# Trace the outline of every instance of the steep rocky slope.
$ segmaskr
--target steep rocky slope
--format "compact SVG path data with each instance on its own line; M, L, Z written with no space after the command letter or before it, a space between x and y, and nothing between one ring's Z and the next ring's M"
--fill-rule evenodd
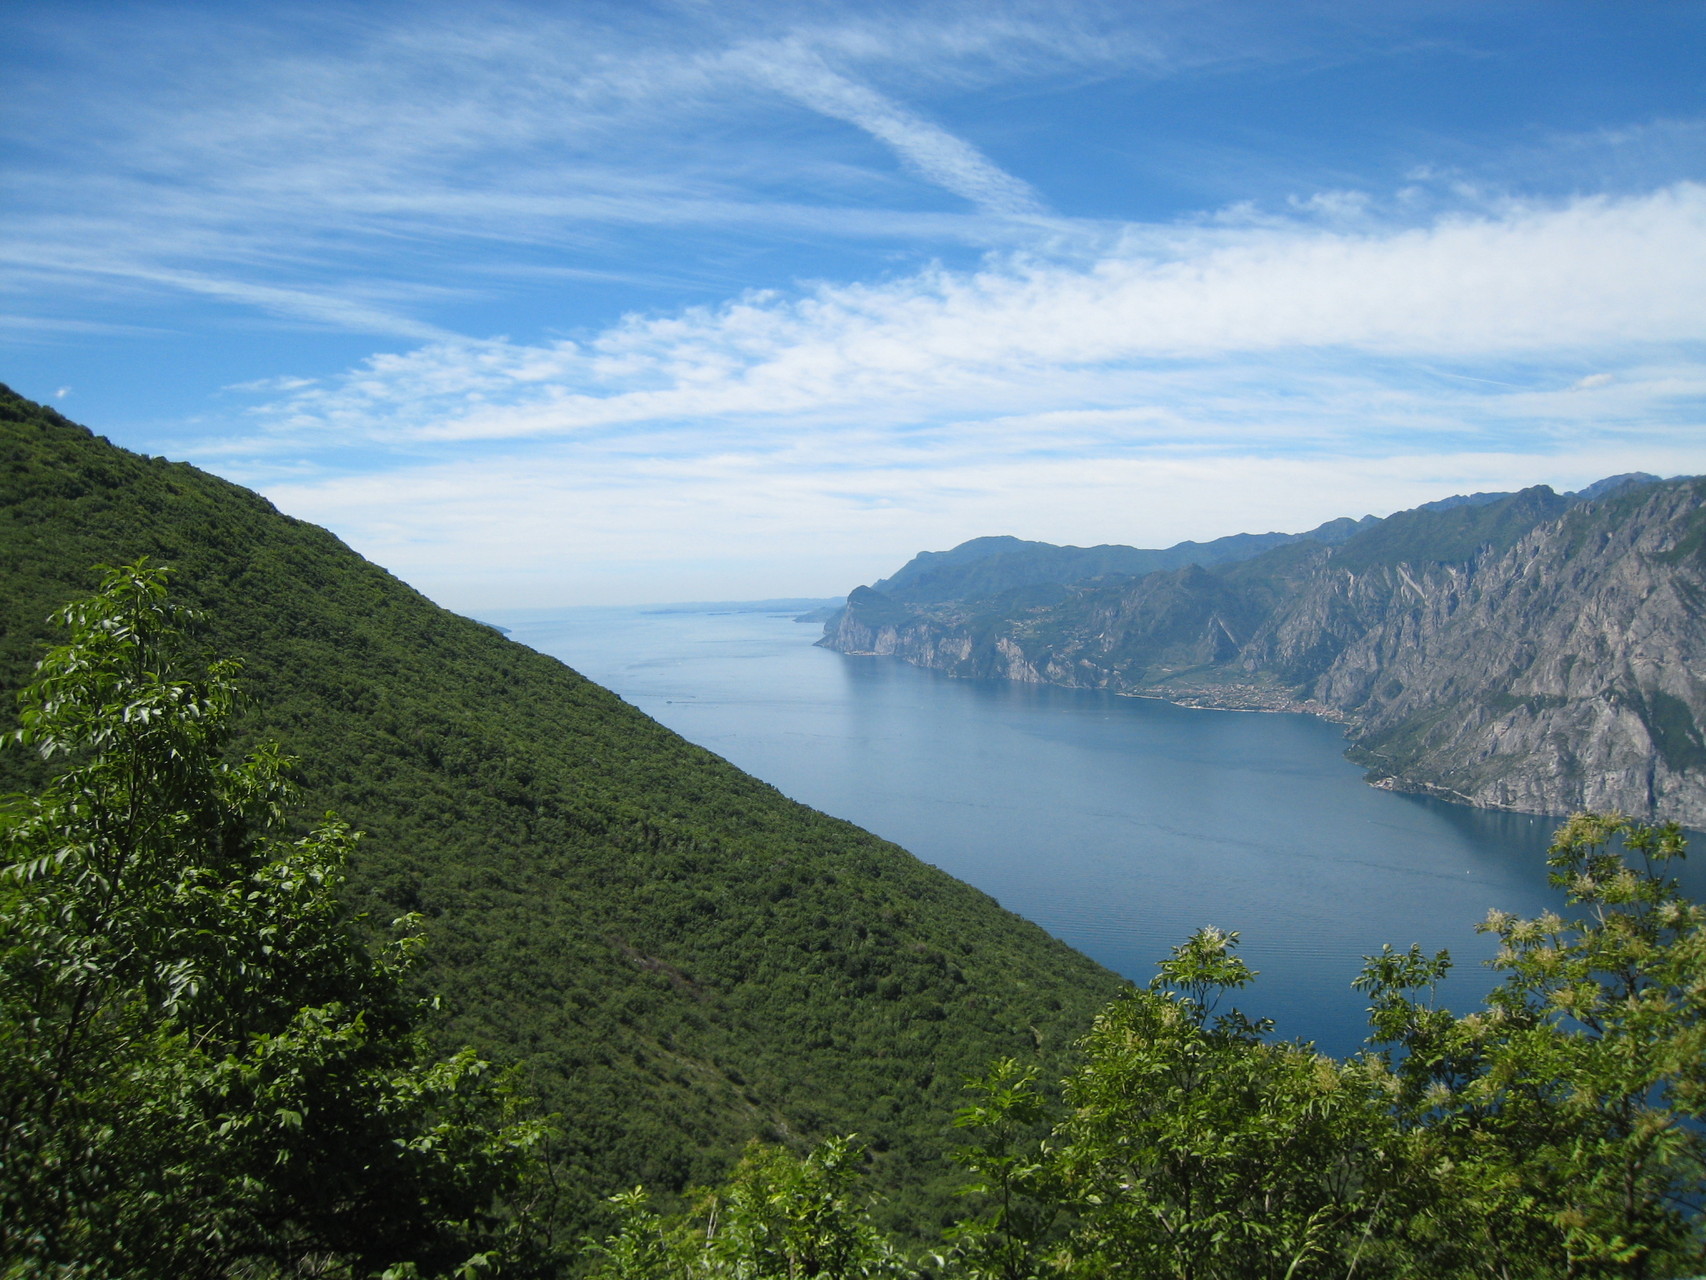
M1036 681L1165 697L1201 705L1313 711L1346 722L1352 752L1379 785L1429 792L1474 804L1546 812L1603 806L1706 826L1706 510L1706 481L1634 478L1589 501L1536 488L1488 501L1434 504L1366 527L1339 546L1299 541L1234 564L1048 585L926 605L900 603L868 588L855 591L823 642L844 652L886 654L962 676Z
M1609 807L1706 826L1706 536L1706 481L1651 486L1541 522L1508 552L1458 568L1442 567L1412 584L1315 682L1315 696L1358 716L1355 757L1395 785L1431 789L1478 804L1538 811Z

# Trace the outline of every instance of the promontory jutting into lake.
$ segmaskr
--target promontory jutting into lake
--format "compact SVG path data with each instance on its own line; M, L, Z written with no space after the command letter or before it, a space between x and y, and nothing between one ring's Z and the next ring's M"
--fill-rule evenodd
M1204 924L1237 931L1260 979L1240 1002L1331 1053L1350 1053L1367 1033L1363 999L1349 987L1363 957L1386 944L1450 949L1459 966L1444 995L1467 1010L1497 978L1483 966L1494 945L1473 929L1492 907L1531 917L1562 902L1547 880L1544 851L1561 812L1590 805L1706 825L1698 732L1703 638L1688 591L1705 522L1706 483L1629 475L1569 496L1540 489L1448 499L1385 520L1337 521L1309 534L1236 537L1160 550L1062 548L995 537L916 559L890 578L796 622L808 602L501 614L515 639L559 657L681 733L810 805L857 822L975 885L1108 966L1142 983L1170 947ZM1706 874L1689 868L1685 881L1699 897Z

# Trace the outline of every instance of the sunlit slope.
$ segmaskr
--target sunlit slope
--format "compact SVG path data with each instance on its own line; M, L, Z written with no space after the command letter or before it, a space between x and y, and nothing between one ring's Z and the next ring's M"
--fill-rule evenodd
M953 1178L939 1156L962 1076L1003 1053L1062 1052L1116 987L1116 978L979 893L864 831L801 806L664 728L563 665L436 606L317 527L282 516L261 497L188 466L131 454L0 387L4 472L0 484L0 682L14 691L51 633L45 616L94 582L89 566L149 556L174 566L178 594L207 612L208 647L245 661L252 734L276 738L299 760L308 813L333 808L366 833L355 875L357 905L378 920L417 910L430 919L429 979L445 1000L447 1037L525 1064L547 1103L565 1115L571 1185L584 1202L640 1180L662 1186L709 1178L746 1137L860 1132L881 1152L880 1182L905 1189L906 1207L919 1213L940 1202L915 1190ZM13 749L0 754L7 790L34 780L39 766Z

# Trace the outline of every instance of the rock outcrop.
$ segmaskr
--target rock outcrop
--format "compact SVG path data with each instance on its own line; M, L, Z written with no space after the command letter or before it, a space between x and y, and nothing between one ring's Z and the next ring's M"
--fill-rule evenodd
M972 598L908 603L862 587L827 627L824 645L846 652L889 655L959 676L1034 681L1167 698L1196 705L1311 711L1346 723L1351 753L1376 784L1470 803L1544 813L1603 807L1706 828L1706 481L1629 477L1590 500L1540 487L1488 500L1442 503L1364 525L1338 546L1305 537L1239 562L1023 587Z

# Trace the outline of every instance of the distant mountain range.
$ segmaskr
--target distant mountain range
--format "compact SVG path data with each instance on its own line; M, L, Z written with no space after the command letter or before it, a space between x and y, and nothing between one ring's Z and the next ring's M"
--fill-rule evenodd
M1706 480L1632 473L1563 496L1546 487L1449 497L1382 519L1338 519L1304 534L1250 534L1157 550L1059 547L1011 538L979 538L946 552L920 554L888 579L855 590L826 624L823 645L848 653L889 655L955 675L1053 683L1225 708L1305 711L1341 721L1372 783L1484 806L1554 813L1592 806L1706 827Z
M1328 546L1340 544L1376 519L1371 516L1357 522L1344 517L1302 534L1238 534L1204 543L1186 541L1165 549L1142 549L1118 545L1103 545L1089 548L1067 547L1003 536L977 538L943 553L921 552L892 577L875 583L873 589L901 602L921 604L980 597L1023 586L1083 581L1111 574L1135 576L1192 565L1209 566L1245 560L1275 547L1310 539Z

